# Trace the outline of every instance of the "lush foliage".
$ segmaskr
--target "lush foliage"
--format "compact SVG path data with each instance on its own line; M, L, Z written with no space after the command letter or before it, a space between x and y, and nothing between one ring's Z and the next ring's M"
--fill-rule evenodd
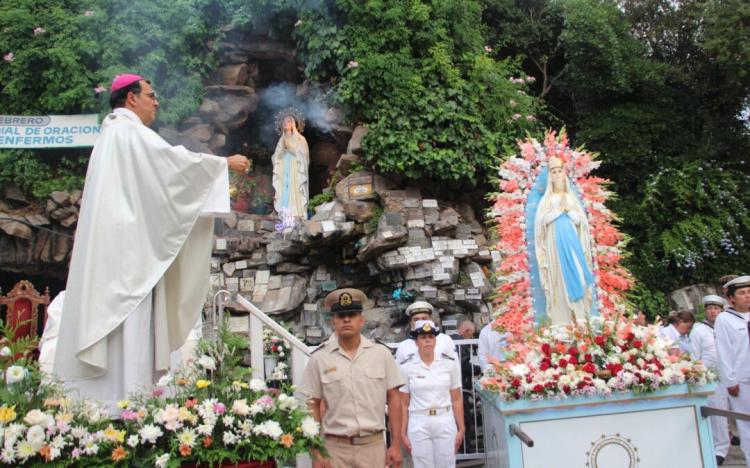
M83 185L88 158L75 153L68 155L53 157L49 152L41 156L32 151L24 150L0 151L0 181L6 181L13 182L25 192L31 194L38 199L44 199L52 192L58 190L69 190L80 189Z
M626 1L590 0L485 0L484 21L489 27L491 42L499 58L522 58L524 71L537 78L532 92L543 99L550 113L567 127L574 141L602 154L599 175L611 179L618 196L611 207L623 218L622 230L632 238L629 248L635 254L626 261L633 272L647 287L635 292L634 301L659 307L658 295L693 282L715 283L719 275L740 272L750 259L749 250L739 247L748 236L745 208L750 201L746 191L736 189L746 183L746 156L750 148L747 127L747 96L750 88L748 30L744 26L750 18L750 6L741 0L630 0Z
M159 124L176 124L197 108L203 96L203 80L216 64L211 44L221 36L220 26L228 24L255 27L270 15L286 10L286 2L223 0L109 0L105 2L86 0L20 0L0 4L0 103L3 114L30 115L100 113L108 109L108 87L113 75L127 71L139 73L151 80L159 95L160 107ZM52 191L82 187L87 151L69 150L62 157L53 151L0 151L0 181L14 182L36 197L44 198Z
M200 341L195 359L178 374L164 376L151 393L134 395L128 400L119 402L119 419L111 419L105 410L94 402L72 400L64 395L61 387L45 381L35 362L27 358L23 351L35 347L30 340L4 343L0 350L0 360L4 377L0 393L0 430L4 443L0 458L0 463L15 466L151 466L176 468L186 463L217 465L225 461L258 460L293 460L297 454L322 447L318 423L308 414L302 403L292 396L290 388L269 389L264 381L247 377L248 369L239 366L247 340L222 328L217 342Z
M533 335L518 339L510 339L506 361L494 363L494 369L481 379L483 387L497 393L505 400L559 398L578 396L604 396L619 392L650 392L669 385L688 383L705 384L715 379L715 375L699 362L691 361L687 355L680 355L671 342L660 336L656 325L646 327L638 326L630 320L616 316L609 320L594 316L589 322L541 328Z
M481 9L478 2L427 1L412 0L400 2L370 2L348 1L326 2L323 7L303 12L296 29L300 56L305 64L308 76L332 83L335 98L348 112L352 121L366 123L370 129L363 143L366 161L382 172L454 183L482 183L496 165L505 148L526 131L535 129L538 109L535 100L526 94L526 87L530 80L518 72L512 62L494 60L485 44L480 18Z

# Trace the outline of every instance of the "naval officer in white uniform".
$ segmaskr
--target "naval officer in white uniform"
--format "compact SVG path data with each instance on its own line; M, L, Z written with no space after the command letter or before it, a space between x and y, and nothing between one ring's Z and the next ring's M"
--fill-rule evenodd
M716 341L714 329L716 319L724 309L726 302L723 298L717 295L708 295L702 298L702 303L704 307L705 319L695 324L690 334L691 357L696 360L700 360L705 366L718 374L718 367L716 351ZM717 464L722 465L728 453L730 443L727 419L719 416L711 416L710 421ZM724 387L719 382L714 392L708 399L708 406L719 409L729 410L729 397Z
M740 276L725 284L727 298L731 306L718 316L715 323L716 347L721 383L729 395L729 403L731 410L743 413L750 413L750 324L750 276ZM740 445L744 453L747 466L750 467L750 422L738 420L737 424L740 437Z
M418 320L431 320L431 316L434 311L434 307L429 302L423 301L417 301L407 307L405 313L409 319L409 330L413 329ZM457 355L454 342L448 335L441 333L437 335L435 353L439 355L444 353L449 355L455 359ZM396 361L399 365L412 355L417 353L417 347L414 339L408 338L398 345L395 355Z
M465 432L461 391L461 379L460 370L454 358L447 354L437 354L436 349L436 337L440 336L438 327L430 320L419 320L415 325L411 333L418 349L417 353L410 356L401 366L401 371L407 383L401 387L404 403L408 409L406 416L403 420L402 443L411 452L414 468L448 468L455 467L457 451L462 444Z

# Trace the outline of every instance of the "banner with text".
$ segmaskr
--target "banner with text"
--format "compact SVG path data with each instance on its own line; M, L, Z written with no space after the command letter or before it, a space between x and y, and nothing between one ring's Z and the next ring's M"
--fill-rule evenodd
M64 147L92 147L101 132L97 114L84 114L80 115L21 116L0 115L0 148L15 148L34 149Z

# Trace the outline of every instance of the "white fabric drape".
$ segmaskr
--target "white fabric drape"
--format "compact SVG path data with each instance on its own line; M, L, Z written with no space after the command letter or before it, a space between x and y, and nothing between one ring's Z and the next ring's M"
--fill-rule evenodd
M227 163L224 158L189 151L181 146L172 146L143 124L133 112L119 108L104 119L102 133L94 148L89 164L69 273L53 372L66 382L104 378L112 388L119 388L127 393L136 382L152 380L154 372L169 369L170 353L180 347L197 321L208 291L209 260L213 235L213 219L199 216L209 203L210 193L226 182ZM85 396L96 396L98 383L90 382L90 386L79 388ZM120 370L126 373L133 371L132 377L119 379Z

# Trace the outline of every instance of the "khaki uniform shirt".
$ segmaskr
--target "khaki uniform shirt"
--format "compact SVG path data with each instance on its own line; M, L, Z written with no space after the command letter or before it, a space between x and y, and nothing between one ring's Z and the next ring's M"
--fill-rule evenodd
M363 436L385 430L385 408L387 400L387 390L402 386L405 381L388 348L362 336L360 345L353 360L339 345L338 340L329 340L312 354L304 372L300 389L309 399L324 399L327 408L322 424L323 432L327 434L350 437Z

